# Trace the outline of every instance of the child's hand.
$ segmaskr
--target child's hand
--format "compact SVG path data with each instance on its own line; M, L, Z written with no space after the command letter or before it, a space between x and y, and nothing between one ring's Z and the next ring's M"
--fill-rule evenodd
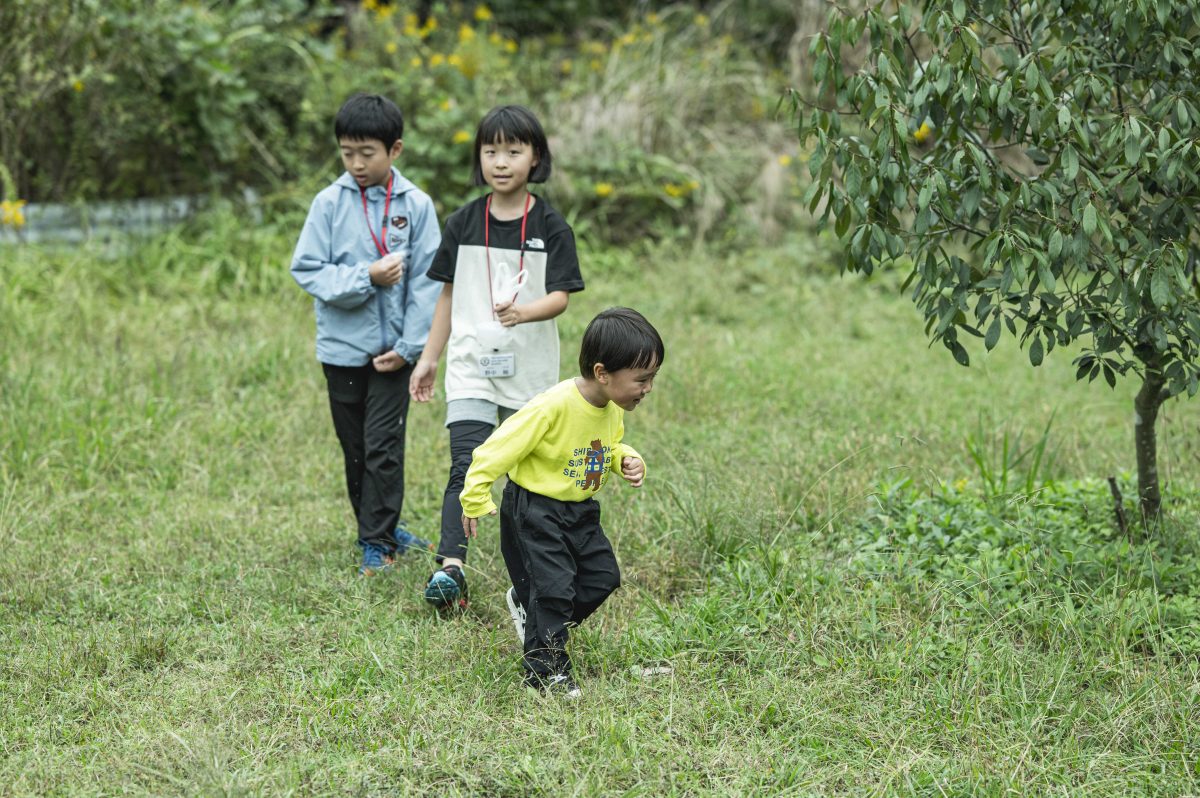
M402 252L392 252L371 264L369 271L371 282L376 285L383 286L393 286L402 279L404 272L404 257Z
M434 387L436 379L437 363L421 358L416 364L410 378L409 392L411 397L418 402L428 402L432 400L434 393Z
M471 518L465 515L461 516L465 537L470 539L477 538L478 518ZM497 515L497 510L494 509L488 514L493 516Z
M645 468L644 462L640 459L627 456L621 460L621 475L631 486L636 488L642 486L644 480Z
M497 317L502 326L507 327L511 327L524 322L525 318L520 306L515 305L512 301L498 303L494 306L494 310Z
M405 359L393 350L374 358L372 362L374 367L377 372L384 373L397 371L403 368L408 363Z

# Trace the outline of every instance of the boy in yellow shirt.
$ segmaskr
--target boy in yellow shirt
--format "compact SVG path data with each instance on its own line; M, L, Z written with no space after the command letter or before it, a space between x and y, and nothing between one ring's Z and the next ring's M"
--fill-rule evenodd
M565 647L569 628L585 620L620 584L620 573L613 550L600 524L600 507L593 497L614 467L633 488L643 485L646 464L638 453L623 442L623 413L634 410L650 391L664 357L664 345L657 331L639 312L626 308L609 308L592 319L584 334L579 359L581 376L562 382L530 400L475 450L461 497L465 536L475 538L479 517L498 512L491 498L491 485L503 474L509 475L500 510L501 550L513 584L506 598L524 648L525 679L528 686L579 696Z

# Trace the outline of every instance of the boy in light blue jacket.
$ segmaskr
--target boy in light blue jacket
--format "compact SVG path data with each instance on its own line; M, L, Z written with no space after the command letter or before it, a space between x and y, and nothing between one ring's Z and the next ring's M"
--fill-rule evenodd
M346 172L314 198L290 265L296 283L313 296L317 326L316 355L323 367L335 431L343 451L347 489L357 523L362 560L359 572L366 577L389 566L397 548L397 525L404 497L405 424L409 401L408 385L412 368L425 344L441 285L427 277L427 271L440 242L439 226L432 200L392 165L403 149L403 118L398 106L380 95L358 94L347 100L336 116L334 130Z

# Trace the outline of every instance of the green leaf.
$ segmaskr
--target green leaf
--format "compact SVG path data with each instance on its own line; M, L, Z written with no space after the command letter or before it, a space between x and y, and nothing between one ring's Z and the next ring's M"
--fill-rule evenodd
M965 348L956 340L946 342L946 346L950 349L954 358L958 364L965 367L969 367L969 356Z
M1060 230L1056 228L1050 237L1048 245L1048 253L1051 259L1058 259L1061 254L1063 247L1063 236Z
M1057 116L1057 120L1060 131L1065 134L1070 130L1071 116L1068 107L1064 105L1059 108Z
M1082 220L1083 231L1089 235L1095 234L1097 226L1097 214L1095 208L1090 201L1084 209Z
M1169 268L1164 265L1159 265L1154 271L1151 278L1151 298L1156 307L1162 308L1170 304L1172 296L1170 283Z
M986 332L984 342L986 350L990 351L995 347L999 339L1001 331L1001 318L998 312L993 319Z
M1038 260L1037 272L1042 286L1042 290L1052 292L1055 290L1056 280L1048 261Z
M1040 366L1043 360L1044 355L1042 342L1039 336L1035 336L1029 348L1029 357L1031 364L1035 367Z

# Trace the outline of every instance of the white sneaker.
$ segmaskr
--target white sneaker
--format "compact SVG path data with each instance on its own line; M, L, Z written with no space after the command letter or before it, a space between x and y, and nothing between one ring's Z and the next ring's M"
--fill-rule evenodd
M559 692L569 698L580 698L582 695L582 691L568 674L557 674L546 680L544 689L548 693Z
M524 645L525 637L526 609L519 603L516 596L515 587L510 587L506 594L506 600L519 642Z

